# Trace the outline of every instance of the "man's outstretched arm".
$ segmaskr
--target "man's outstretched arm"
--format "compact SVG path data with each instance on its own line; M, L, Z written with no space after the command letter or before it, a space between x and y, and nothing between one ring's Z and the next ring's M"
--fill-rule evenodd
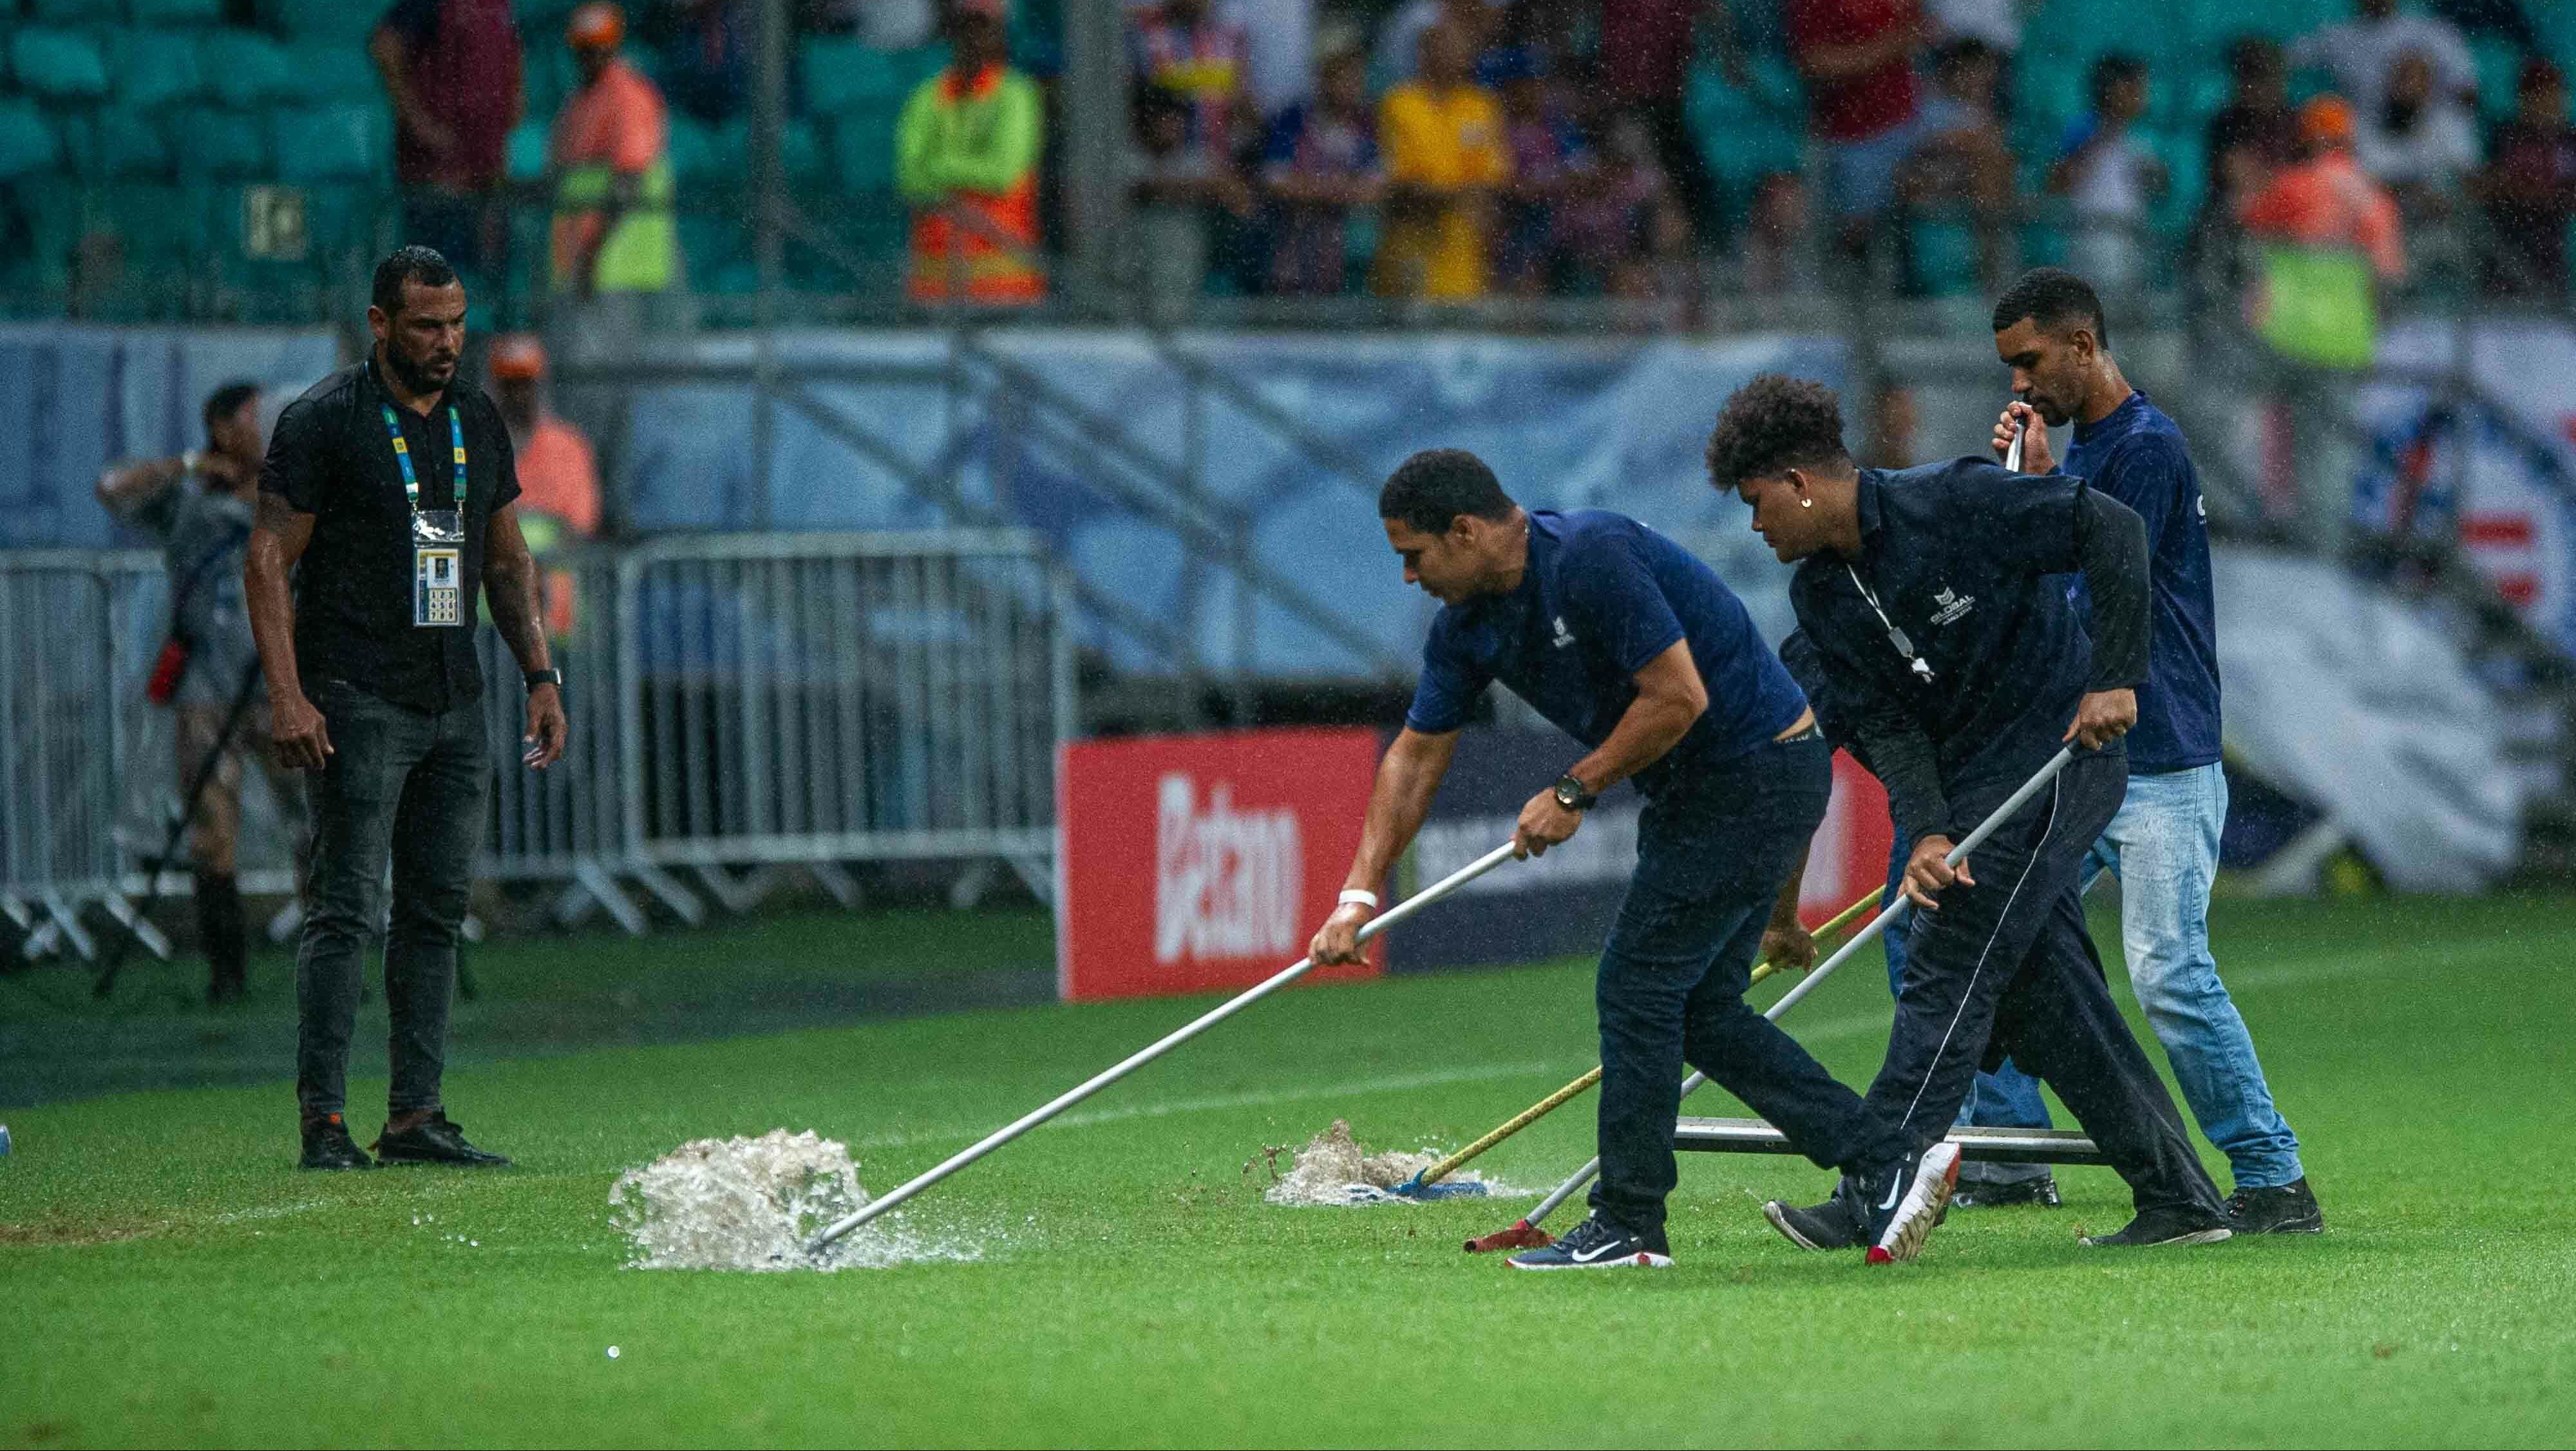
M1425 733L1408 727L1401 731L1382 758L1375 778L1361 843L1345 883L1345 889L1374 893L1382 886L1397 857L1411 844L1427 815L1433 798L1450 765L1458 738L1457 732ZM1319 966L1360 961L1357 933L1375 912L1364 904L1338 906L1311 940L1310 953Z

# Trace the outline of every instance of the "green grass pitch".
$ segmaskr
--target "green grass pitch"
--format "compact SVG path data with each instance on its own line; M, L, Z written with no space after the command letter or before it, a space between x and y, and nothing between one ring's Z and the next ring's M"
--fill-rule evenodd
M2222 905L2215 946L2311 1165L2331 1226L2326 1236L2114 1255L2078 1249L2075 1234L2124 1222L2127 1195L2108 1170L2065 1170L2066 1208L1956 1213L1911 1267L1795 1252L1762 1223L1758 1196L1821 1194L1828 1178L1799 1161L1689 1155L1674 1206L1675 1271L1526 1276L1458 1250L1463 1237L1508 1225L1529 1200L1301 1211L1265 1206L1242 1167L1262 1146L1299 1143L1339 1114L1377 1146L1462 1143L1592 1063L1589 980L1580 964L1328 988L1276 998L915 1202L907 1226L979 1247L981 1259L824 1276L636 1272L606 1218L613 1175L692 1137L807 1127L847 1141L880 1191L1188 1017L1182 1002L1012 1008L813 1030L530 1055L513 1047L462 1052L448 1082L455 1117L522 1167L490 1174L411 1170L323 1178L294 1172L284 1059L262 1084L100 1096L5 1112L18 1148L0 1167L0 1443L11 1444L1871 1444L2566 1444L2576 1423L2576 1248L2569 1231L2576 943L2563 900ZM817 978L1044 966L1043 919L810 918L651 939L528 942L477 957L497 1023L517 982L590 984L603 1017L775 959ZM1886 989L1872 952L1785 1022L1846 1078L1865 1080L1885 1042ZM1497 1150L1483 1165L1517 1185L1551 1184L1591 1150L1590 1099ZM0 988L22 1052L52 1031L26 977ZM361 1139L372 1136L382 1078L353 1085ZM577 1020L590 1000L569 989L529 1010ZM274 1000L241 1031L265 1043L282 1020ZM134 1039L175 1048L154 1019Z

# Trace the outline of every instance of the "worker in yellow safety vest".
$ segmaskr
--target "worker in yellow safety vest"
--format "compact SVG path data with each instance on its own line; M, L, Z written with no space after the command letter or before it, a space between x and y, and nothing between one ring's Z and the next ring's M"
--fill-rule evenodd
M1043 141L1043 110L1036 85L1006 62L1003 0L957 0L952 31L952 65L916 88L900 115L895 172L899 188L914 208L909 291L914 301L1016 304L1043 301L1048 287L1038 255L1037 172Z
M568 20L566 36L581 82L554 119L549 158L556 193L551 239L552 281L557 292L585 299L597 293L660 293L677 281L677 238L666 107L656 86L621 58L626 19L617 4L593 2L577 7Z

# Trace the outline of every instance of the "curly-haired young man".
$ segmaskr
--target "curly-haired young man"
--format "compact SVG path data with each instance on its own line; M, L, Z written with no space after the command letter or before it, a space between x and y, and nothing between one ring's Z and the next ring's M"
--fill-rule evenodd
M1897 472L1858 468L1845 450L1838 398L1819 385L1766 374L1728 400L1708 446L1712 483L1741 494L1779 559L1798 564L1790 598L1837 707L1886 787L1909 857L1903 887L1915 910L1888 1057L1868 1093L1860 1163L1877 1166L1937 1150L1981 1066L2006 1053L2057 1092L2132 1189L2138 1215L2119 1233L2085 1240L2095 1246L2209 1243L2230 1233L2217 1193L2186 1138L2174 1105L2114 1005L2083 920L2077 883L2084 858L2120 806L2128 775L2122 737L2137 718L2134 688L2146 675L2150 626L2146 534L2136 513L2075 479L2022 477L1973 458ZM1845 1179L1823 1205L1766 1205L1773 1226L1803 1248L1886 1247L1916 1198L1885 1172ZM1956 840L2069 743L2076 758L1966 862L1945 864ZM2089 641L2056 577L2081 569L2091 590L2093 631Z

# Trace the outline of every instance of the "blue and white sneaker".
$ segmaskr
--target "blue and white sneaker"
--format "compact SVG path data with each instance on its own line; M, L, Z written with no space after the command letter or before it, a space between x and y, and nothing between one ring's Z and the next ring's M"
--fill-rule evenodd
M1593 1216L1547 1247L1524 1251L1507 1259L1507 1265L1520 1270L1549 1270L1671 1267L1673 1262L1665 1235L1659 1229L1647 1236L1621 1229Z

